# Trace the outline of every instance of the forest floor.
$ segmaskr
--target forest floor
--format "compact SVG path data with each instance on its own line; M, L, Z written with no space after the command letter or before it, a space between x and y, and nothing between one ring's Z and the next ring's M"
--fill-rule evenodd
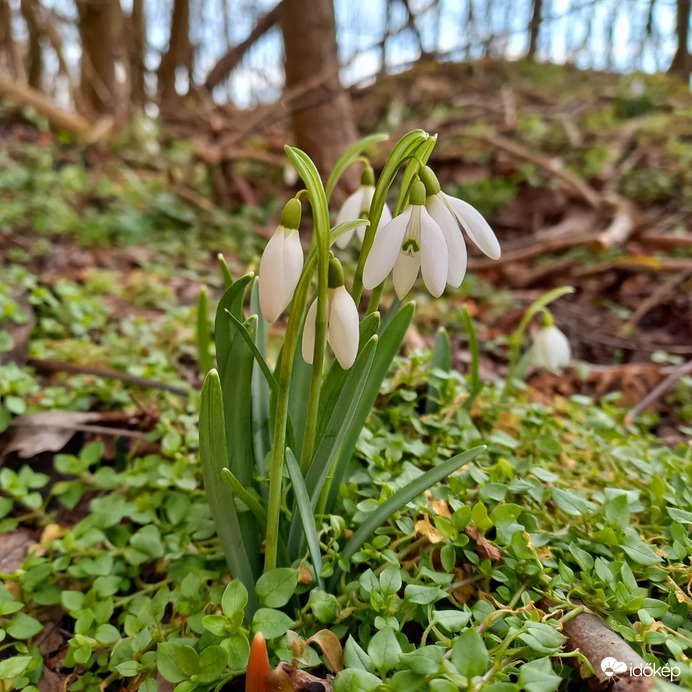
M314 590L287 619L304 639L323 626L338 635L348 671L339 689L447 690L458 689L454 675L496 692L581 689L596 663L568 624L583 610L593 611L650 663L677 665L681 683L691 686L692 519L692 234L692 98L685 88L662 77L609 75L524 63L426 64L352 92L360 132L389 131L393 138L417 126L440 134L432 162L444 188L475 205L497 230L504 254L497 263L470 252L470 272L462 288L437 301L417 294L417 319L362 438L352 482L342 490L342 516L324 518L320 536L327 554L337 554L339 541L382 498L440 457L484 442L489 450L451 479L412 503L355 557L338 599ZM201 487L197 456L200 375L195 344L198 291L206 285L212 310L224 289L215 256L223 252L235 277L253 268L292 188L284 183L282 151L286 125L282 108L260 110L256 129L226 166L214 164L219 134L200 128L192 135L187 121L156 135L135 125L118 147L84 146L53 134L42 123L8 108L0 111L0 580L0 679L7 689L74 690L206 690L239 679L243 654L210 665L203 683L180 651L225 641L204 625L204 615L221 611L225 569ZM508 340L531 301L562 284L577 290L553 305L556 322L570 340L576 365L559 375L528 368L525 387L505 398ZM464 409L471 349L460 317L465 306L473 316L481 348L481 378L488 383L469 410ZM445 326L451 338L454 371L432 371L431 352L438 326ZM301 661L331 690L325 662L312 647ZM291 660L286 628L271 638L272 655ZM431 377L440 401L425 408ZM377 147L371 159L381 166L385 149ZM641 407L662 382L668 388Z

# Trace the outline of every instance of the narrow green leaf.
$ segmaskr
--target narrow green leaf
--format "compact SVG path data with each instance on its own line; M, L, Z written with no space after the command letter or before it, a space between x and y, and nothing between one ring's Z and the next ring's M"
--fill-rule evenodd
M197 327L196 332L199 364L203 377L213 368L213 362L210 350L210 326L208 316L208 305L206 288L203 286L200 291L198 296L197 311Z
M481 391L483 385L480 379L480 350L476 330L470 312L465 305L462 314L464 324L469 340L469 348L471 360L470 364L469 383L469 396L465 402L463 408L469 410L473 402Z
M222 253L218 253L217 258L223 278L227 288L233 284L233 280L232 275L224 257Z
M234 475L228 468L222 468L222 476L224 480L233 493L244 503L262 525L266 525L266 511L256 496L252 495Z
M300 518L308 547L320 588L324 590L324 583L320 575L322 568L322 559L320 546L314 519L313 511L297 459L291 450L287 447L286 454L286 463L296 500L297 512Z
M395 493L385 502L372 512L367 515L364 521L348 542L342 552L341 556L348 559L354 554L373 532L393 514L413 499L473 459L487 447L483 445L457 455L441 463L429 470ZM334 584L338 574L331 577Z
M228 457L227 467L243 486L256 491L254 448L252 430L252 422L251 393L254 356L246 340L234 338L232 346L229 352L224 374L220 379L223 397L223 408L226 413L225 425ZM254 516L249 513L240 513L238 519L248 557L256 575L260 575L260 549L259 526ZM253 340L256 333L258 317L254 315L245 320L244 327Z
M217 307L214 328L216 350L217 366L221 380L225 375L225 371L229 358L230 350L233 344L234 330L224 311L229 310L239 321L243 316L242 308L245 290L252 279L254 275L250 273L241 277L228 288L222 297Z
M400 349L415 312L415 303L409 302L401 308L381 334L369 376L365 384L355 413L341 443L339 453L334 466L333 478L328 491L328 497L325 510L329 512L336 499L339 487L345 476L348 465L351 460L362 429L374 405L385 378L390 370L393 360Z
M342 395L343 389L349 375L350 370L344 370L335 358L323 382L320 397L320 414L318 420L316 440L318 445L336 405ZM379 312L368 314L360 323L359 347L357 351L361 352L372 336L377 333L380 320Z
M431 370L439 370L450 374L452 367L452 360L451 345L448 333L444 327L440 327L436 335L433 350L431 365ZM442 394L440 389L431 377L428 387L425 410L426 415L436 412L439 408L439 404ZM434 372L432 376L434 379Z
M259 474L264 476L264 460L271 449L272 429L270 387L271 372L266 362L266 341L267 323L261 315L259 300L259 280L254 280L250 298L250 314L258 315L257 331L252 350L256 361L253 365L252 386L252 420L254 451Z
M205 379L202 390L200 406L200 455L205 489L216 529L233 577L239 578L251 595L249 610L251 614L258 607L254 594L255 576L241 531L231 492L223 481L222 470L228 462L228 455L225 426L223 397L219 376L216 370L212 369Z
M357 412L361 394L365 388L375 355L378 337L373 335L358 356L348 375L332 414L312 459L305 477L305 485L313 511L317 506L319 497L350 423ZM290 555L294 556L301 551L302 536L298 522L294 516L289 533L288 548Z

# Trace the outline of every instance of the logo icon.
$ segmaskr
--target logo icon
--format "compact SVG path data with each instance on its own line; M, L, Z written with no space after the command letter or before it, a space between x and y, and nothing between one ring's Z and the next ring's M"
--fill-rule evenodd
M601 668L604 674L609 678L613 676L627 671L627 665L623 662L619 661L613 657L607 657L601 661Z

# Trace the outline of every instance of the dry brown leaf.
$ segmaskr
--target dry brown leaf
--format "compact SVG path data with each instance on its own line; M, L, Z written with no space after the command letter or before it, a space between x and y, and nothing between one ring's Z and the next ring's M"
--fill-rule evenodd
M475 527L471 526L467 526L464 530L467 535L476 543L476 551L481 558L493 561L497 561L501 559L501 554L500 550L479 533Z
M301 564L298 569L298 582L301 584L311 584L314 579L312 570L305 564Z
M436 515L444 517L452 517L452 512L448 504L445 500L439 499L433 499L430 504L433 511Z
M13 574L19 568L35 542L35 535L31 532L25 529L20 528L10 532L0 533L0 573ZM6 583L6 588L10 587L10 583Z
M439 543L445 540L443 535L438 530L438 529L431 524L429 516L425 515L423 519L416 522L415 528L417 533L422 536L424 536L433 544Z
M343 651L339 639L334 633L329 630L323 629L310 637L307 641L308 644L314 642L318 644L333 671L337 673L343 670Z

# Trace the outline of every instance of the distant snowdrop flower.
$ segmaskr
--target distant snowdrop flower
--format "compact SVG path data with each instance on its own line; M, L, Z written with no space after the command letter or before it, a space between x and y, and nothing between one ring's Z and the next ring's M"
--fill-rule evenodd
M533 363L538 367L557 372L571 363L571 348L568 340L564 333L554 324L554 320L551 314L546 311L542 329L535 335L533 346Z
M445 209L454 219L459 228L463 229L476 246L489 258L496 260L501 256L501 249L498 241L492 229L480 213L471 204L442 192L438 181L434 173L429 167L425 166L420 171L421 180L425 183L428 198L426 205L431 214L435 211L436 219L444 231L449 245L451 238L455 248L460 240L452 234L446 217L441 210ZM452 279L456 281L459 273L458 265ZM461 284L450 281L450 285L457 286ZM464 257L466 252L464 247ZM458 248L455 252L459 253ZM461 278L463 280L463 272Z
M281 216L280 224L267 244L260 261L259 276L259 293L260 307L262 314L267 321L274 322L287 307L291 301L302 271L304 258L298 230L302 213L301 202L296 198L292 198L285 206Z
M327 321L327 341L332 349L339 364L344 370L350 369L355 361L358 352L359 340L359 317L358 310L353 299L344 286L343 271L340 262L333 257L330 261L329 270ZM318 301L315 299L309 309L307 315L303 333L302 348L302 355L306 363L312 364L314 356L316 323Z
M401 213L376 233L373 245L366 260L363 273L363 286L368 289L374 289L393 271L394 288L398 297L402 300L410 290L420 272L427 288L434 297L439 297L444 290L448 275L450 256L444 232L426 208L426 193L424 184L418 180L412 187L409 206Z
M369 211L375 191L375 182L373 169L370 165L366 165L361 176L361 186L345 200L337 216L336 224L338 225L345 222L355 220L362 217ZM346 248L356 232L360 241L363 241L366 226L364 224L341 235L336 241L337 247L341 249ZM379 229L393 218L391 212L385 203L378 227Z

